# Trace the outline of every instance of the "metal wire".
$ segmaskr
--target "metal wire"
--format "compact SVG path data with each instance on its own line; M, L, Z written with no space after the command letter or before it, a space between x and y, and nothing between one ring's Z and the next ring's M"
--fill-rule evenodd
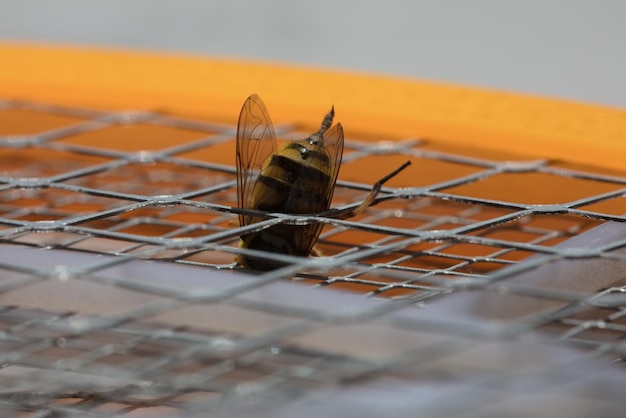
M339 220L326 216L267 215L266 221L243 228L230 225L237 219L233 126L149 112L106 112L27 102L0 101L0 242L0 314L1 332L0 408L33 416L117 416L154 408L166 416L253 415L341 413L345 416L402 416L418 407L421 416L498 416L507 411L519 411L520 400L532 397L538 409L525 407L526 416L545 416L566 409L585 392L586 406L577 408L580 413L623 410L625 379L619 365L626 351L626 284L623 272L626 265L626 177L572 167L560 161L528 161L445 152L436 139L370 143L348 138L342 169L348 171L386 159L413 160L419 173L411 187L385 187L374 206L355 219ZM257 254L291 263L285 268L255 276L233 271L233 259L240 234L278 223L323 222L326 226L318 243L324 257L297 258L279 254ZM359 204L371 184L339 181L334 200L340 210ZM279 126L276 131L285 138L302 136L293 126Z

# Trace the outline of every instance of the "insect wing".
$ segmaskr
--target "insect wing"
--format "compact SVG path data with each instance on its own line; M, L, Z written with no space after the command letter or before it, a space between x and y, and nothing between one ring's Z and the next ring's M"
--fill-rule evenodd
M330 205L334 191L335 184L338 176L338 173L341 163L344 145L344 135L342 125L339 122L326 132L323 137L323 142L329 157L329 166L327 172L330 177L330 181L326 190L321 191L326 197ZM307 248L306 254L310 253L315 244L320 233L323 228L324 224L318 223L311 226L311 230L296 238L301 241L298 245L303 248Z
M239 208L248 208L253 189L264 162L276 151L276 142L274 129L268 112L261 98L256 94L251 96L245 101L240 114L238 122L236 148L237 176L238 204ZM239 214L240 226L249 224L250 216Z
M331 166L328 172L331 179L329 185L329 189L325 192L331 202L342 158L344 146L344 132L341 123L338 123L331 127L324 135L324 145L326 148L328 153Z

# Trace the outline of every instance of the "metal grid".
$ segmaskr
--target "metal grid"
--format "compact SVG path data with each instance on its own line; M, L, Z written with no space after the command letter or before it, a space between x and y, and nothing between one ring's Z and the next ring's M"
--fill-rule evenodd
M556 161L529 161L487 150L449 151L435 139L367 142L348 136L339 179L352 175L360 182L338 181L334 202L339 209L358 204L386 167L411 159L413 167L393 181L404 187L385 187L375 206L350 220L273 214L247 231L282 222L325 222L319 245L325 257L301 259L266 253L291 263L287 268L253 276L231 270L241 229L232 225L236 219L235 126L147 112L105 112L23 102L0 101L0 236L0 312L1 334L0 407L27 416L110 416L157 413L167 416L255 416L339 414L346 416L403 416L419 407L422 416L498 416L524 407L525 416L545 416L552 412L575 411L580 415L624 410L625 378L621 369L626 327L626 216L626 177ZM301 137L301 130L288 125L276 127L280 137Z

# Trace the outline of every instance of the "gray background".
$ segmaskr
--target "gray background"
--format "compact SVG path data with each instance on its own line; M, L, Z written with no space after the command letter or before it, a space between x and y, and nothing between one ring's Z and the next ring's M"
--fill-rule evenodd
M295 1L281 0L219 0L215 1L111 0L98 2L81 0L0 0L0 39L47 41L92 45L117 46L266 60L413 77L565 98L626 108L626 46L626 0L422 0L418 1L324 0Z

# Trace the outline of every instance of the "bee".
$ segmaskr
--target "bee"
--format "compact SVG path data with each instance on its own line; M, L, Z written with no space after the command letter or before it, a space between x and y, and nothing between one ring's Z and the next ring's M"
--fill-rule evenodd
M268 112L262 100L255 93L244 102L238 122L236 150L238 205L242 208L272 213L301 214L311 215L329 210L341 162L344 146L344 135L341 123L333 125L334 107L325 116L318 131L303 139L288 143L277 149L274 129ZM306 257L310 254L323 227L323 222L303 225L277 224L257 232L247 233L240 236L239 247L267 252ZM237 268L261 271L273 270L286 265L282 262L263 257L240 254L235 259ZM336 213L330 217L345 219L356 215L372 204L382 185L409 165L409 161L376 183L364 201L354 209ZM264 217L241 213L238 218L241 227L262 221Z

